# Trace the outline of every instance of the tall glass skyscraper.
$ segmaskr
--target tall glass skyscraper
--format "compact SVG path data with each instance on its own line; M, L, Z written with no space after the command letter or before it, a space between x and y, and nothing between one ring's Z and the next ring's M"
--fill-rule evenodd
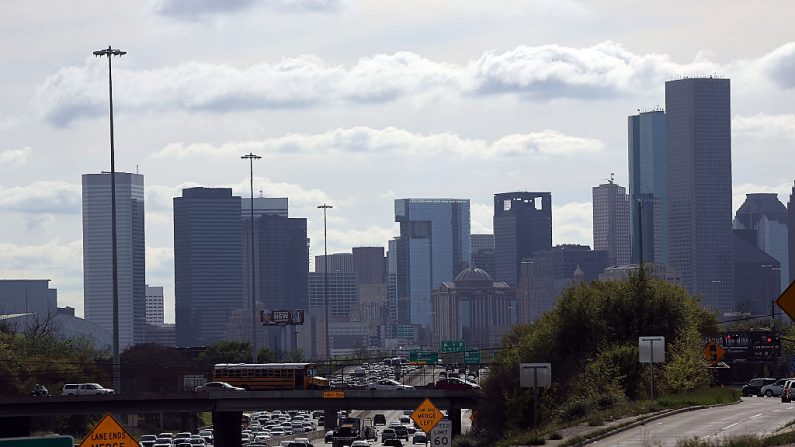
M625 188L611 181L592 188L593 210L593 230L594 250L603 250L608 252L608 266L620 266L630 264L630 228L629 201Z
M683 284L691 293L702 296L704 304L722 314L734 310L731 144L730 79L708 78L688 78L665 82L667 169L669 262L681 275Z
M628 146L630 207L631 259L632 263L639 263L641 247L639 237L642 232L643 240L642 247L644 262L668 263L667 217L666 116L662 110L655 110L628 117ZM641 219L638 218L638 205L639 201L641 205ZM642 222L642 231L638 226Z
M746 200L737 211L735 215L734 228L754 231L756 236L756 242L755 246L774 258L779 262L781 271L779 289L774 291L779 293L789 285L788 225L787 208L779 201L776 193L752 193L746 195Z
M443 281L452 281L459 272L468 267L470 256L470 203L468 199L395 199L395 219L400 225L400 237L396 243L398 318L398 325L410 324L425 327L430 326L431 314L430 298L432 289L441 285Z
M243 284L241 198L233 195L230 188L196 188L183 189L182 196L174 198L174 240L176 327L177 347L204 346L226 339L228 320L233 311L244 306Z
M510 192L494 194L494 210L493 223L495 246L495 281L506 282L509 286L514 287L518 286L521 270L521 260L531 257L538 251L552 249L552 225L551 192Z
M116 209L119 339L120 351L144 340L146 302L145 277L144 196L144 175L118 172L114 175L116 179ZM85 318L112 333L113 327L112 243L111 208L111 173L105 172L99 174L83 174L82 179L83 258Z

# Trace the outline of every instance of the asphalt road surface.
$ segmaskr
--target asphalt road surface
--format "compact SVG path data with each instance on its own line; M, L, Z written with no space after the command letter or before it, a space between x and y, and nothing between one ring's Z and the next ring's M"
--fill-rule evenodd
M722 439L733 436L746 434L769 435L795 419L795 403L781 403L779 398L746 397L738 404L686 412L652 421L643 426L637 427L593 443L592 445L597 445L623 447L636 446L642 447L675 446L678 441L695 438L706 440Z

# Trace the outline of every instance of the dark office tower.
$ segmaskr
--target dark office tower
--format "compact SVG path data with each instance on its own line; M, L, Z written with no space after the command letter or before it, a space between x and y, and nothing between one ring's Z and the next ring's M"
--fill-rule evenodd
M628 144L631 239L631 262L639 264L641 247L639 238L642 233L642 247L644 262L668 263L667 219L666 114L660 110L655 110L628 117ZM640 219L638 213L638 202L641 202ZM642 231L638 226L642 223Z
M256 301L268 310L308 309L308 293L309 249L307 241L307 220L303 218L288 218L281 215L264 214L255 218ZM271 350L278 351L297 349L297 339L295 330L291 333L279 327L268 327L258 336ZM243 266L243 286L246 308L251 310L250 297L250 263ZM250 219L243 219L243 247L246 252L250 254ZM250 333L250 329L244 326L243 333Z
M481 269L488 273L493 278L495 274L495 240L493 234L471 234L471 261L470 266Z
M332 254L315 256L314 271L320 273L325 272L326 265L328 266L328 270L330 273L335 272L353 272L353 255L350 253L334 253Z
M353 271L358 274L358 280L359 284L386 284L386 259L383 247L354 247L352 250Z
M228 321L232 311L241 307L244 298L242 287L243 279L241 225L241 197L233 196L230 188L196 188L183 189L182 196L173 199L174 215L175 298L176 310L176 331L177 347L204 346L226 339Z
M787 204L788 222L788 248L789 270L789 282L795 281L795 187L794 185Z
M608 266L620 266L630 264L630 230L629 199L625 189L609 179L608 183L592 188L593 208L593 228L594 250L603 250L608 252Z
M771 303L779 296L780 279L784 271L776 259L756 246L757 232L753 230L736 229L733 231L734 255L735 294L735 305L736 311L753 315L769 315Z
M144 222L144 175L116 172L116 207L119 345L122 351L131 345L144 342L145 318L145 245ZM83 174L82 180L83 258L85 319L113 333L112 232L111 223L111 173L105 172L99 174Z
M430 296L433 288L438 287L442 282L454 279L458 273L466 268L470 259L470 203L468 199L395 199L395 219L400 225L400 237L397 241L397 266L398 324L428 327L431 322Z
M549 250L552 246L552 226L551 193L547 192L508 192L494 195L494 211L493 224L495 243L495 282L505 282L512 287L517 287L520 276L521 261L532 256L536 251Z
M692 293L703 297L703 303L721 314L734 311L732 220L730 79L706 78L691 78L665 82L665 92L667 123L666 141L667 151L667 168L669 263L681 274L683 285Z
M756 237L755 246L767 254L775 258L778 264L780 284L771 291L777 295L789 285L789 271L787 209L779 200L776 193L754 193L746 195L746 200L735 213L734 229L753 230ZM773 265L768 263L766 268L773 269ZM739 289L739 284L735 283L735 287ZM739 256L735 252L735 257Z

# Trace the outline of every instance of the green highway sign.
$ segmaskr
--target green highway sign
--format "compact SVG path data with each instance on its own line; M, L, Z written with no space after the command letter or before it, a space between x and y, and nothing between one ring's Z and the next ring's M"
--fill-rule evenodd
M48 436L46 437L9 438L0 439L0 447L74 447L74 439L70 436Z
M464 354L464 363L467 364L480 364L481 362L481 355L480 351L465 351Z
M409 362L412 363L433 364L438 363L438 353L432 352L410 351L409 358Z
M441 343L441 352L444 353L465 352L466 348L464 340L443 340Z

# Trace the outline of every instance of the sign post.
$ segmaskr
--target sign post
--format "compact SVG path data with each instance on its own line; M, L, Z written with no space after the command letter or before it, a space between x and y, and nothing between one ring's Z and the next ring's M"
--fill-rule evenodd
M465 352L466 348L464 340L443 340L441 343L441 353L448 353Z
M520 363L520 387L524 388L533 387L534 403L534 426L536 439L538 436L537 428L538 424L538 388L549 388L551 385L551 363Z
M439 446L440 447L450 447L452 444L451 437L452 439L452 421L445 419L438 422L429 435L430 445L433 447Z
M481 353L478 349L478 351L465 351L464 354L464 363L467 364L480 364L481 362Z
M793 281L781 294L776 300L775 302L791 319L795 320L795 281Z
M431 433L431 430L441 421L444 416L434 404L427 398L415 409L410 418L415 422L420 429L426 433Z
M139 445L135 438L110 414L106 414L100 421L88 434L80 444L79 447L105 447L109 446L118 447L136 447Z
M714 341L711 341L707 343L703 352L705 359L710 362L713 367L717 366L718 362L723 358L726 352L724 348L723 348Z
M654 399L654 363L665 363L665 338L662 336L647 336L645 337L639 337L639 359L640 363L650 363L650 395L652 402Z

